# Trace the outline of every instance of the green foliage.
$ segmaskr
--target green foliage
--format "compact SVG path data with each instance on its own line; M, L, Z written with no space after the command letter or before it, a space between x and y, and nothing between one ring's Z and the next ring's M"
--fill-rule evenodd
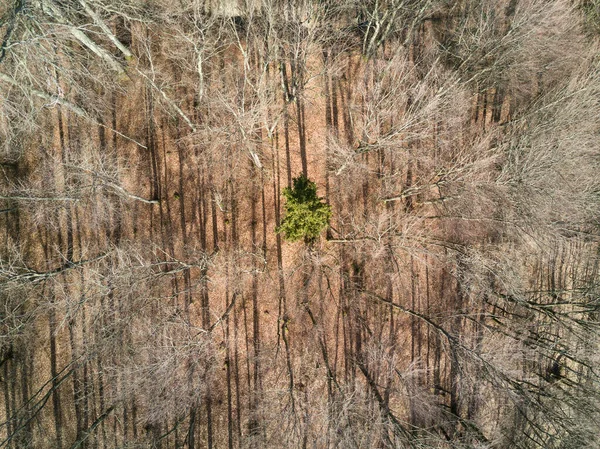
M594 34L600 33L600 0L583 0L581 3L581 7L584 15L584 19L585 25L588 31Z
M286 200L285 209L285 215L280 225L275 232L282 233L287 240L296 241L302 238L308 243L314 241L328 224L332 214L330 206L322 201L322 198L318 197L316 184L303 175L293 179L293 188L288 187L283 190L283 194Z

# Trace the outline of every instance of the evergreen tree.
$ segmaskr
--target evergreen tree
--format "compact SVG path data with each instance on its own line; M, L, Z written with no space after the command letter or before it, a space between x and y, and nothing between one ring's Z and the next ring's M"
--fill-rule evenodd
M283 234L286 239L292 241L296 241L302 238L308 243L314 241L328 224L332 214L330 206L323 202L322 198L317 196L317 187L315 183L311 181L302 174L298 177L293 179L293 188L288 187L283 190L283 194L286 199L285 210L285 215L280 225L276 231Z

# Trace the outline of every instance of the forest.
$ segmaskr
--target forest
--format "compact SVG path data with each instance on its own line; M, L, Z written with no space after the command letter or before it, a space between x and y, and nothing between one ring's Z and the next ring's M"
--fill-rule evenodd
M600 445L600 0L4 0L0 2L0 449L192 449L207 448L590 449Z

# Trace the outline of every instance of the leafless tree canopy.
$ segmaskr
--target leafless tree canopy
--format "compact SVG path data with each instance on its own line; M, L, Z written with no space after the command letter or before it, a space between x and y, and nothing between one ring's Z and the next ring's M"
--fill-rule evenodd
M6 0L0 10L0 449L208 448L597 448L600 431L600 74L599 59L600 2L596 0L44 0ZM282 192L300 174L314 181L333 213L329 228L315 241L290 243L276 232L285 211Z

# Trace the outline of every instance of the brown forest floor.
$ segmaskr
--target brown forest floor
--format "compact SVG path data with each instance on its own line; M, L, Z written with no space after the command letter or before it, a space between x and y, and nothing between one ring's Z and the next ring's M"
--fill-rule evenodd
M433 2L414 10L382 5L406 26L376 39L380 32L344 24L347 17L327 18L331 7L300 21L303 6L281 6L282 28L266 14L227 19L174 5L151 13L127 3L122 17L100 8L109 31L88 16L91 44L64 23L84 19L61 3L48 20L39 10L14 23L25 43L31 19L51 36L13 51L0 66L2 155L0 296L2 301L0 444L11 448L332 447L594 447L590 437L597 429L597 260L598 76L591 37L583 32L579 12L562 2L529 2L513 11L501 0L485 5ZM281 192L303 169L333 210L330 226L314 244L288 242L275 232L284 211ZM131 57L114 45L113 38L125 42Z

